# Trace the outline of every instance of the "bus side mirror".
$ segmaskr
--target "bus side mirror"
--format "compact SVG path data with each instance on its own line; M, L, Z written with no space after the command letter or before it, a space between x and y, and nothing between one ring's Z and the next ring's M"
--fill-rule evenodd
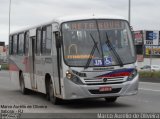
M62 36L60 36L60 32L55 32L56 47L59 48L60 48L62 43Z

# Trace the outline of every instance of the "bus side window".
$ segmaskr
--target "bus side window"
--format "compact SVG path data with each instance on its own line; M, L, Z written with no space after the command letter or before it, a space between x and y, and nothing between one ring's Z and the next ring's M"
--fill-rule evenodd
M36 53L39 57L41 50L41 29L39 27L36 32L36 36L37 40L36 45Z
M29 34L28 30L25 34L25 38L24 42L25 40L24 45L25 43L24 52L27 57L28 56L29 44Z
M52 27L50 26L45 26L47 27L43 27L42 30L42 37L41 41L42 43L41 48L42 54L51 54L51 46L52 32Z
M19 40L18 47L18 53L19 55L23 55L24 53L24 33L22 33L18 35L19 39L18 42Z
M14 35L13 38L13 55L16 55L17 53L18 47L17 43L18 39L17 40L17 35Z
M45 40L46 36L46 28L44 26L42 29L42 33L41 46L41 53L44 54L45 54L46 51L45 50L46 46L45 48L46 44L46 38Z
M12 55L13 53L13 36L10 36L9 41L9 54Z
M52 39L52 27L50 26L49 25L46 29L46 52L47 54L51 54L51 47L52 41L51 43Z

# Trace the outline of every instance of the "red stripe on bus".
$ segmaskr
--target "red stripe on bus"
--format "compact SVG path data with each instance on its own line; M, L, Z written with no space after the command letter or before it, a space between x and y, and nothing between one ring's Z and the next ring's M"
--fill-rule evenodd
M119 72L121 73L110 74L98 77L98 78L102 78L115 77L124 76L128 76L132 73L128 72Z

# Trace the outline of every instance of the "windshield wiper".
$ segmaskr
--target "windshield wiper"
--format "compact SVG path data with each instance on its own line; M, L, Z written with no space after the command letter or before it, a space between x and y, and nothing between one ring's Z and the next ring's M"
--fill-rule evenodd
M97 43L90 32L90 35L92 39L97 50L100 55L100 52L97 45L98 43L98 41Z
M94 45L88 59L86 64L84 68L85 68L85 69L89 67L92 57L95 51L96 48L98 52L100 55L100 52L97 45L98 45L98 41L97 43L90 32L90 35L94 43Z
M106 33L106 42L105 42L108 47L109 47L116 57L118 62L121 68L122 66L123 68L123 63L119 55L116 51L115 49L109 40L107 32Z

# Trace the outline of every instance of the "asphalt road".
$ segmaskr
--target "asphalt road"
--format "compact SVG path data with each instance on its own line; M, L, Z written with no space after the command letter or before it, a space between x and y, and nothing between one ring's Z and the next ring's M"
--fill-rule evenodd
M86 113L84 114L79 114L79 116L91 116L95 115L90 113L139 113L139 112L143 113L147 113L154 112L152 113L160 112L160 83L156 83L140 82L139 88L139 92L137 95L133 96L120 97L117 101L116 103L110 104L105 102L104 99L92 99L82 100L66 101L61 105L54 105L50 103L50 102L46 100L44 95L37 93L33 93L29 95L22 95L18 88L14 86L11 82L9 78L9 73L5 71L0 71L0 109L2 114L2 110L12 110L16 111L20 109L24 113L48 113L44 116L50 115L49 113L55 113L53 114L64 113L68 113L60 116L64 117L68 116L69 117L73 116L74 119L74 117L73 113ZM23 107L16 108L13 106L21 106ZM2 109L2 106L11 106L9 107L5 108L3 107ZM31 107L26 107L29 106ZM35 114L38 115L40 114Z

